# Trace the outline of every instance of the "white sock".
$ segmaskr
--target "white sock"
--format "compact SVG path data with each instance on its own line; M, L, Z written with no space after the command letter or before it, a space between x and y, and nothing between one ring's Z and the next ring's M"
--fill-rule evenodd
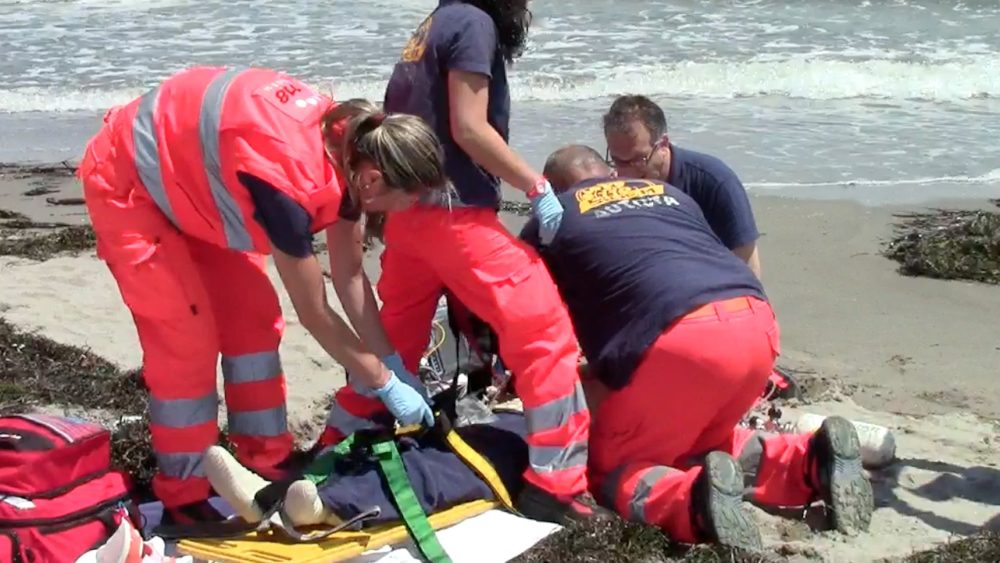
M265 480L242 465L225 449L219 446L213 446L206 450L203 463L206 475L210 483L215 490L234 510L238 516L251 523L258 523L263 518L263 513L254 501L255 495L269 483Z
M325 506L319 497L317 487L311 480L300 480L293 483L286 492L284 506L284 511L294 526L307 526L321 524L336 526L341 524L342 520Z

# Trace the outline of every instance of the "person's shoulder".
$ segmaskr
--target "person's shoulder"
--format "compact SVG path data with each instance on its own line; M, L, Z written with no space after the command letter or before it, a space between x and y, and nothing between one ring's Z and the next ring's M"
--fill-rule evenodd
M694 197L679 187L664 180L647 180L650 186L656 186L663 190L661 195L671 198L675 202L689 206L699 207L697 202Z
M719 157L706 153L673 146L673 158L680 160L684 166L698 171L707 176L719 184L731 182L734 180L738 181L738 177L734 170Z
M557 198L564 206L569 203L572 203L576 201L576 193L579 189L575 187L571 187L556 194Z
M438 8L432 16L432 24L452 26L485 26L494 27L493 19L483 10L470 4L463 2L450 2ZM464 31L464 29L460 29L457 31Z

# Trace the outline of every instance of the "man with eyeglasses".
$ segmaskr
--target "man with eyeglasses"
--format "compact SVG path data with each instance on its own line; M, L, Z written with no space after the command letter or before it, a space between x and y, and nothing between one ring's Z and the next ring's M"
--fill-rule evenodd
M662 109L649 98L639 95L624 95L617 98L603 117L603 125L607 146L607 163L614 167L620 177L659 180L678 188L697 202L713 231L723 244L746 263L759 279L761 274L757 245L759 235L746 190L733 170L716 157L681 148L671 143L667 134L667 123Z

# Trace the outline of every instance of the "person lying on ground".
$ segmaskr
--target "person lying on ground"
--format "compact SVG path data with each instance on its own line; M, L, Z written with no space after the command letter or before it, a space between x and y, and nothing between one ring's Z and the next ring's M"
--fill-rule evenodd
M427 155L441 150L430 128L415 116L382 114L363 99L337 104L295 78L270 69L235 70L218 67L196 67L175 74L144 95L106 113L104 126L88 143L78 171L97 242L98 256L106 262L134 319L143 352L143 378L150 391L150 431L158 468L151 487L166 507L166 523L221 518L206 500L210 490L202 466L203 451L218 440L216 372L221 352L230 438L240 459L264 474L275 475L288 465L293 439L287 428L285 377L278 352L284 326L278 296L267 275L266 254L271 254L301 323L329 354L352 374L352 383L379 400L404 424L433 420L419 381L405 368L384 334L370 285L361 266L360 212L400 210L446 183L440 161ZM326 229L333 285L358 336L328 305L323 274L311 244L313 233ZM339 155L346 146L349 166L344 166Z
M289 523L297 528L316 525L339 526L378 506L380 513L363 521L361 527L400 522L401 517L390 487L382 475L378 461L368 454L339 458L335 463L317 462L328 474L318 476L325 480L302 478L273 493L282 503L281 508ZM458 505L478 500L499 500L492 487L455 453L442 443L441 435L433 432L398 438L397 447L410 484L423 511L428 515L443 511ZM472 424L454 429L464 442L488 463L510 498L516 498L524 486L523 472L528 466L527 422L523 413L497 411L493 421ZM270 493L262 491L271 483L242 465L224 448L214 445L205 453L205 472L212 486L242 520L251 523L259 523L267 511L266 502L272 502Z
M625 517L661 527L671 539L682 542L718 542L738 547L759 548L762 540L750 514L742 506L745 476L755 502L769 506L803 506L821 498L831 510L834 528L847 532L867 529L873 508L872 488L862 469L858 437L852 424L843 418L829 417L815 434L762 435L736 426L757 399L779 352L779 327L760 282L746 265L719 242L691 196L659 180L617 179L601 155L589 146L570 145L552 153L544 167L566 210L560 230L548 245L539 245L536 222L528 221L520 236L538 249L565 300L593 376L604 397L587 393L592 410L590 483L596 498Z
M624 95L616 98L603 118L603 128L607 146L607 159L616 169L619 177L643 178L663 181L681 190L697 202L713 231L725 246L747 263L758 278L762 275L757 244L759 234L746 190L733 170L716 157L681 148L670 142L664 113L660 107L647 97L639 95Z

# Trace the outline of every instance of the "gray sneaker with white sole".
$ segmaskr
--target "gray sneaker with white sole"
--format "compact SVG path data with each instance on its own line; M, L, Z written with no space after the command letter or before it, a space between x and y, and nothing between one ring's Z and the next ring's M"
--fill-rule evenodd
M706 456L703 470L695 482L692 494L692 510L696 528L700 533L702 541L750 551L759 551L763 549L761 535L753 515L743 504L744 479L742 469L731 455L720 451L713 451Z
M851 534L868 530L874 509L874 496L871 484L862 467L860 440L854 425L847 419L835 415L825 419L811 440L810 449L810 464L819 482L817 488L829 511L832 527L842 533Z

